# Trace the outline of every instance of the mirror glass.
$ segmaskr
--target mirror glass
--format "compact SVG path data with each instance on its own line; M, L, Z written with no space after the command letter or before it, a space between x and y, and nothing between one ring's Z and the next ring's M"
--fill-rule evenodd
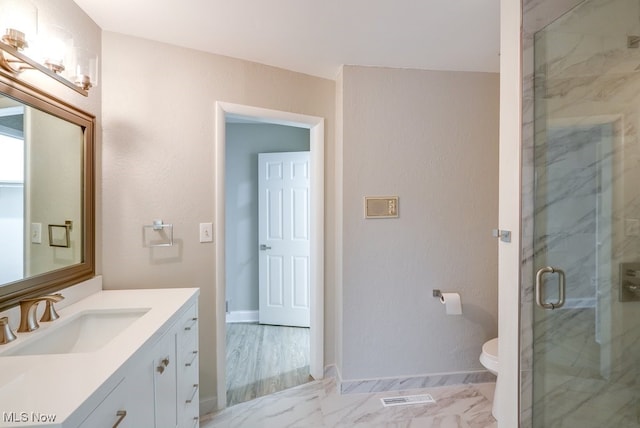
M23 298L57 290L91 277L94 273L93 246L93 117L40 92L31 91L14 83L10 85L0 82L0 235L2 243L0 247L0 310L13 305Z

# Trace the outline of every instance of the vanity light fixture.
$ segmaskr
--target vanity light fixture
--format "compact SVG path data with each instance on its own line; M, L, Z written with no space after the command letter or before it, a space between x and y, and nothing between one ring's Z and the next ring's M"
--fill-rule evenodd
M58 26L52 25L48 25L43 28L41 26L41 32L38 39L38 43L40 62L50 70L57 74L63 73L66 69L65 62L69 61L69 54L70 46L73 46L73 39L71 33Z
M70 33L59 27L48 25L39 34L38 27L37 8L28 0L0 0L0 72L6 72L15 78L25 70L37 70L81 94L86 97L90 88L96 86L98 73L97 64L97 55L78 47L72 47L73 39Z
M2 31L1 41L7 44L18 50L23 50L29 47L29 42L37 35L37 8L30 1L24 0L2 0L0 3L0 28Z

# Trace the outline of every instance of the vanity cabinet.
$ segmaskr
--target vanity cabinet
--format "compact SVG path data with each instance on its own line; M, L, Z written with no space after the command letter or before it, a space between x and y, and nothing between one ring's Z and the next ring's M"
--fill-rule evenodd
M176 337L177 341L177 376L180 380L177 391L178 415L178 426L186 428L199 427L199 356L198 333L198 325L197 306L192 306L179 322L179 326Z
M128 400L127 387L127 380L123 379L109 394L104 400L89 416L78 428L114 427L123 428L137 426L132 423L132 408L136 404Z
M118 384L78 427L82 428L110 427L127 428L151 427L160 428L191 428L199 426L199 407L198 328L197 303L188 308L147 351L142 350L134 355L127 364L124 373L124 377Z

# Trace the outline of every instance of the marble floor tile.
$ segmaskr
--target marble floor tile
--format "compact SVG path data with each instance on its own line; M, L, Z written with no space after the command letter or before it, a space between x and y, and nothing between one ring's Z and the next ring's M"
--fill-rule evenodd
M497 424L491 415L491 399L495 387L493 383L438 387L381 393L338 394L334 378L323 379L233 406L214 414L203 416L200 428L462 428L496 428ZM431 394L437 403L390 407L384 408L380 400L385 396Z

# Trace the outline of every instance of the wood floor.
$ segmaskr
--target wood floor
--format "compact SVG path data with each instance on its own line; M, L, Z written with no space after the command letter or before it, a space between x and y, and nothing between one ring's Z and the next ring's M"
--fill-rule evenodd
M246 323L228 323L226 334L227 353L226 358L226 371L227 405L230 406L289 388L303 384L310 381L309 368L310 341L308 328L287 327Z

